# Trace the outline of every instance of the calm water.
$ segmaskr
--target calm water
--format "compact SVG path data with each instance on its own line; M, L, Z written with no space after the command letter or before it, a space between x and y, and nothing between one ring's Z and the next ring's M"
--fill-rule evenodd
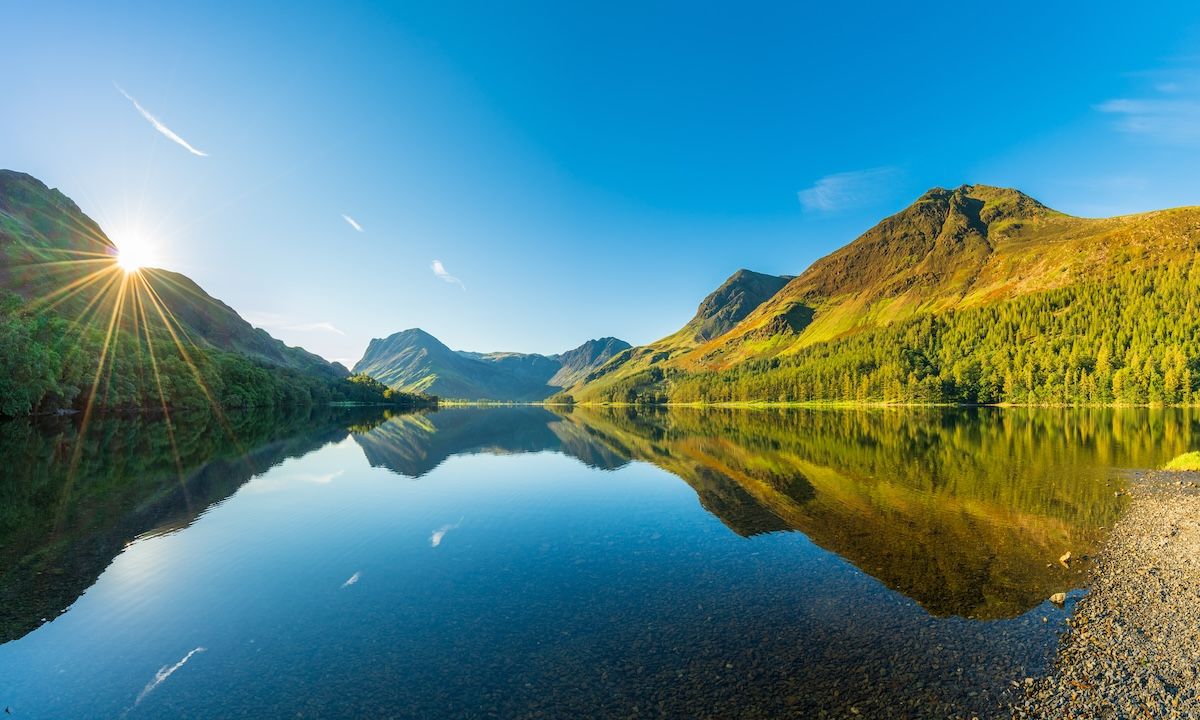
M0 423L0 702L17 718L482 718L851 716L937 717L995 713L1012 683L1043 669L1066 614L1043 600L1061 589L1078 596L1086 561L1067 570L1054 562L1064 551L1089 555L1122 509L1114 493L1127 469L1150 467L1196 446L1200 431L1190 415L1171 411L615 411L503 408L396 415L329 410L294 415L179 418L170 431L161 418L103 418L81 439L74 421Z

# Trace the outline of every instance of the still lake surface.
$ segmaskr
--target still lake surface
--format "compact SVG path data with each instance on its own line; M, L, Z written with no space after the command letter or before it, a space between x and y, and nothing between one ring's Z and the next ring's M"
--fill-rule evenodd
M997 714L1013 684L1044 670L1085 576L1087 559L1066 568L1055 562L1065 550L1084 558L1095 551L1124 504L1115 492L1130 469L1153 467L1198 445L1200 425L1188 412L1167 410L658 410L465 408L406 414L325 408L299 413L185 417L105 417L94 420L81 440L76 419L0 422L0 702L17 718L268 718L849 717L941 717ZM1044 600L1058 590L1072 592L1065 610Z

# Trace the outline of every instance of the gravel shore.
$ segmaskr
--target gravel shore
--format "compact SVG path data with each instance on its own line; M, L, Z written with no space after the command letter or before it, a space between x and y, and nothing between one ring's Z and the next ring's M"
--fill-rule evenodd
M1200 474L1157 471L1131 478L1127 488L1132 500L1094 564L1090 592L1077 602L1049 677L1026 682L1025 698L1013 711L1013 718L1200 718Z

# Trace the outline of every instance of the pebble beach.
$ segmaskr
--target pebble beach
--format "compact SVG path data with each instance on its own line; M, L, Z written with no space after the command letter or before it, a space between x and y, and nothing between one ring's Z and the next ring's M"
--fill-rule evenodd
M1049 676L1025 681L1025 695L1012 711L1015 718L1200 718L1200 474L1158 471L1131 476L1126 488L1131 502L1093 565L1090 593L1077 601Z

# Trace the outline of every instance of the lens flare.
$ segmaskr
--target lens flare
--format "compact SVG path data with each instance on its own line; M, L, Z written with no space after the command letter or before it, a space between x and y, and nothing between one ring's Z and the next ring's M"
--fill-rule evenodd
M150 259L145 248L135 244L122 245L118 250L117 261L118 266L127 274L135 273L146 267L150 264Z

